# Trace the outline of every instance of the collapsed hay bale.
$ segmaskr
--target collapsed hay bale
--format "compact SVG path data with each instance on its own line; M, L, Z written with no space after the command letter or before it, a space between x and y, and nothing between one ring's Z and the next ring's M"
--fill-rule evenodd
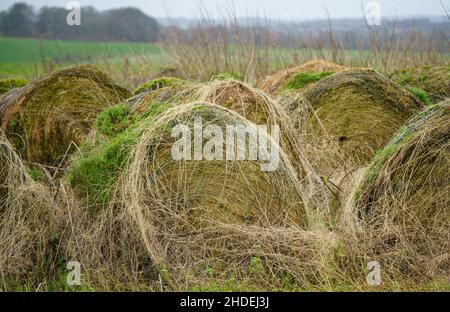
M304 91L303 96L312 107L315 113L310 117L311 129L311 136L316 136L323 132L323 129L336 140L345 154L355 160L357 164L364 165L371 159L375 151L383 147L397 130L402 126L404 122L419 111L424 105L409 92L372 70L357 69L342 72L324 79Z
M421 67L409 68L394 71L394 72L387 74L391 79L403 86L417 90L422 90L426 92L431 102L436 103L450 97L450 66L433 67L429 66L425 66Z
M27 83L27 81L22 79L0 79L0 95L8 92L9 91L13 89L22 87L26 85Z
M4 98L0 104L1 112L1 126L11 143L26 161L52 165L59 164L72 142L78 145L89 131L97 113L107 106L117 103L131 95L129 91L116 85L103 73L90 66L80 66L58 71L30 84L11 95Z
M59 245L59 240L62 236L58 229L58 219L61 215L61 211L53 199L53 195L48 188L34 181L28 174L26 168L7 140L5 135L0 131L0 259L0 278L1 282L0 289L7 291L12 291L26 287L35 287L55 277L61 257L58 251Z
M25 177L25 170L19 157L17 156L12 147L1 130L0 131L0 216L1 216L6 204L8 194L10 193L12 187L16 184L23 184Z
M427 275L432 276L442 274L447 277L450 272L450 181L448 173L450 172L450 101L429 108L419 114L397 133L388 145L375 156L374 160L367 170L361 182L355 191L356 213L359 219L384 240L379 244L387 249L404 245L402 257L407 258L409 269L417 271L423 270Z
M194 103L178 106L168 110L157 117L141 120L135 128L95 149L88 155L83 151L84 157L77 160L69 171L69 182L78 194L90 201L101 198L101 207L114 207L114 211L124 210L131 215L142 236L148 255L159 268L180 269L184 266L194 266L200 262L214 261L214 249L221 247L214 244L214 237L220 238L220 228L232 225L261 226L285 226L292 225L303 227L307 224L304 194L290 161L269 135L261 134L280 153L279 164L276 170L268 172L261 171L261 160L245 160L227 161L224 154L215 154L217 158L196 160L177 160L173 158L173 146L180 138L172 136L171 131L178 125L184 125L192 132L194 120L201 118L204 130L208 125L217 127L225 133L227 125L257 127L236 113L213 104ZM204 148L211 138L205 136L202 141ZM215 148L226 147L222 141ZM194 142L188 142L189 149L193 147ZM197 136L192 133L192 141ZM96 206L92 201L89 207Z
M311 61L302 65L287 69L266 77L259 85L260 89L270 94L274 94L287 89L291 89L300 90L310 84L318 81L334 73L348 69L346 67L338 65L321 60L314 60L316 61Z

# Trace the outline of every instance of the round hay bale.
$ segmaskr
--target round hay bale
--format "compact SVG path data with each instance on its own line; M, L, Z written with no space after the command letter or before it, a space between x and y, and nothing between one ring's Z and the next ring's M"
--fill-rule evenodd
M149 255L155 264L170 266L186 264L194 257L197 261L202 257L213 257L213 255L202 254L198 243L200 238L203 244L214 244L214 234L207 236L208 231L229 224L253 226L281 226L294 225L303 227L307 226L305 199L295 172L288 158L271 137L267 133L261 136L271 142L273 148L279 151L279 164L274 171L262 171L261 165L267 161L246 159L231 161L219 152L223 156L223 160L202 158L198 160L175 160L171 148L181 139L171 134L175 126L184 125L191 131L195 120L201 118L204 130L208 125L217 127L225 133L227 126L240 126L254 129L255 125L233 111L213 104L194 103L177 106L164 112L156 118L150 117L140 121L136 127L125 134L96 148L91 155L84 154L69 170L69 182L78 194L88 200L101 199L103 208L108 204L114 206L115 211L123 209L132 215L134 221L139 228ZM201 145L205 147L210 138L204 136ZM192 132L192 140L197 136ZM96 203L91 203L88 207L93 207ZM194 146L192 141L189 148Z
M450 102L448 101L437 105L434 105L419 114L398 132L386 147L378 152L368 169L357 193L357 201L360 208L359 216L364 219L375 219L380 213L377 209L377 200L383 200L386 195L392 196L396 201L400 199L407 201L409 211L418 210L414 212L416 216L421 215L421 220L434 221L429 217L437 211L445 213L447 217L440 219L450 223L450 179L448 175L450 168ZM403 212L392 212L396 215Z
M0 95L8 92L9 91L13 89L22 87L26 85L27 83L27 81L22 79L0 79Z
M0 108L2 112L0 125L12 144L25 160L50 165L54 165L60 162L72 143L79 144L90 129L97 113L106 107L117 103L131 95L129 91L114 84L110 78L103 73L90 66L80 66L58 71L32 83L3 99Z
M205 85L201 85L196 94L196 98L200 101L206 101L225 107L234 111L256 124L280 124L277 114L281 114L277 108L277 103L262 92L249 86L241 81L227 79L225 80L214 80Z
M171 77L161 77L159 78L153 79L147 82L142 84L139 86L133 91L134 95L136 95L147 92L153 91L164 88L169 87L174 87L180 85L182 85L188 83L188 81L182 79Z
M250 121L258 125L266 125L269 130L275 125L279 126L280 130L280 144L283 149L289 156L301 179L307 179L306 182L316 186L321 184L320 179L311 168L310 164L304 153L301 143L296 140L295 132L285 112L278 102L260 90L255 89L240 81L232 80L214 80L208 84L199 86L194 96L196 100L210 102L232 110L238 113Z
M450 66L439 66L435 67L431 66L425 66L421 67L409 68L394 71L388 74L389 77L401 85L411 88L418 89L425 91L432 102L436 103L450 97Z
M149 114L163 111L171 106L188 102L193 99L192 93L196 88L194 84L185 82L166 86L152 90L147 91L134 96L127 101L130 105L134 113L138 115Z
M366 225L378 242L374 250L383 250L392 255L396 252L399 256L386 261L395 261L400 268L399 262L410 262L404 265L416 272L423 273L419 277L443 275L448 277L450 273L450 177L450 101L429 108L419 114L397 133L388 145L377 154L354 192L354 198L357 217Z
M127 169L122 172L113 203L123 206L132 214L141 231L149 253L156 264L172 266L181 262L185 265L189 258L213 257L213 255L200 254L198 239L203 236L203 244L214 244L214 236L205 235L210 230L228 224L263 226L277 226L298 225L303 227L307 225L304 196L289 160L284 153L267 134L263 135L280 153L279 165L276 170L267 172L261 171L261 161L227 161L223 153L224 160L193 160L179 161L172 159L171 148L179 138L173 138L171 134L173 127L181 124L186 125L192 132L194 120L202 118L203 126L214 125L225 132L227 126L232 125L253 128L255 125L234 112L213 104L194 103L180 106L169 110L152 122L133 145L128 160ZM204 144L208 141L203 137Z
M312 137L322 132L324 128L327 133L335 138L346 155L355 159L357 164L363 165L370 161L374 153L385 145L396 131L402 126L404 122L417 113L424 105L413 95L388 79L372 70L358 69L341 72L324 79L304 91L303 95L313 108L315 114L310 118L312 133Z
M274 94L287 89L293 89L300 90L311 83L316 82L334 73L348 69L346 67L338 65L321 60L314 60L299 66L289 68L285 70L276 73L267 77L261 82L259 84L260 89L270 94Z
M282 148L289 156L300 177L304 178L303 182L308 183L314 187L321 184L320 178L311 169L311 167L302 150L301 144L295 140L294 130L288 121L288 118L279 104L273 99L259 90L255 89L240 81L227 79L228 80L214 80L206 84L191 84L181 85L164 88L146 93L139 97L132 106L135 113L139 114L150 115L158 114L173 106L195 101L212 103L234 111L257 125L266 125L270 131L274 125L280 126L280 143Z

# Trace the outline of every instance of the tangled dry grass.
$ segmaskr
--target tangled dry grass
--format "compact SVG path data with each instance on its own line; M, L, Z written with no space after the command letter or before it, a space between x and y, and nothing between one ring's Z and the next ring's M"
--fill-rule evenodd
M450 228L449 215L449 101L425 109L412 94L375 72L366 70L348 70L323 79L298 92L289 92L276 99L239 81L213 79L208 83L189 82L146 89L126 101L105 109L99 114L92 130L70 160L68 169L62 179L49 174L43 166L37 166L45 178L34 179L28 164L22 161L4 135L0 136L0 258L1 288L7 290L27 289L60 290L70 289L64 282L66 261L76 260L82 264L82 290L378 290L448 289ZM171 148L176 140L170 133L175 125L184 124L192 130L194 120L201 117L204 126L213 125L223 129L229 124L250 127L280 125L281 137L279 144L268 134L263 137L280 150L280 168L273 172L262 172L258 160L223 161L217 160L177 161L172 158ZM367 265L371 260L381 263L383 284L378 289L366 284ZM350 150L335 139L345 132L354 144ZM372 155L363 148L368 141ZM359 157L348 157L349 151Z
M65 208L60 206L51 197L51 192L49 188L32 180L21 160L7 140L5 135L0 130L0 200L0 271L2 282L2 290L13 290L21 287L25 289L28 283L36 287L41 283L45 283L50 279L54 278L56 273L59 269L60 264L58 259L62 258L59 252L60 239L64 236L58 223Z

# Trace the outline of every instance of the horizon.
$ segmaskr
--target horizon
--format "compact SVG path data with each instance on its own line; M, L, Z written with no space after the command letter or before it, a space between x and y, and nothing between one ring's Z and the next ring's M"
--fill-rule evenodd
M318 20L330 18L335 20L340 19L363 19L363 7L367 0L348 0L338 1L323 0L313 3L303 0L279 0L276 4L266 0L264 1L250 0L244 5L232 0L208 0L208 4L201 0L154 0L151 6L144 0L128 0L124 6L121 1L93 0L78 1L82 7L90 6L100 11L128 7L138 8L146 14L159 19L198 19L206 15L214 19L223 19L230 16L241 18L266 18L272 20L286 21L305 20ZM413 18L441 17L446 15L445 8L450 8L450 0L431 0L426 2L419 0L398 0L393 3L387 0L378 0L381 7L382 18L398 18L402 19ZM22 1L7 0L0 2L0 11L8 10L14 3L23 2L33 6L37 10L45 6L65 7L70 1L50 0Z

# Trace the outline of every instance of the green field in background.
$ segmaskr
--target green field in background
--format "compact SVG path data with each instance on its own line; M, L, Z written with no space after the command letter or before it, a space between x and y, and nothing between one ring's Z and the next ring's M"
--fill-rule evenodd
M36 77L42 70L43 64L51 62L55 67L85 63L94 63L94 64L107 62L113 66L115 62L122 63L124 58L144 57L153 63L162 63L164 59L164 54L161 48L154 44L136 43L106 42L69 41L53 40L25 39L0 37L0 78L7 78L11 77L24 78Z

